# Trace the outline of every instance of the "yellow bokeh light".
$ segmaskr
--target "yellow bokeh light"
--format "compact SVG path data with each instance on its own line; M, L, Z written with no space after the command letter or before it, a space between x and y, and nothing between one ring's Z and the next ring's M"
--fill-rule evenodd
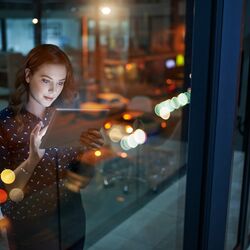
M102 154L100 150L96 150L98 151L95 151L95 156L100 157Z
M184 64L184 56L182 54L178 54L176 57L176 65L179 66L183 66Z
M12 170L8 169L6 169L2 171L1 174L1 180L6 184L10 184L14 182L15 180L15 174Z
M112 123L109 122L105 123L104 128L106 129L110 129L111 128L111 124Z
M133 132L133 128L129 125L126 125L125 128L126 132L130 134L131 133Z
M131 120L132 118L132 116L131 115L126 113L126 114L123 115L123 119L126 120Z

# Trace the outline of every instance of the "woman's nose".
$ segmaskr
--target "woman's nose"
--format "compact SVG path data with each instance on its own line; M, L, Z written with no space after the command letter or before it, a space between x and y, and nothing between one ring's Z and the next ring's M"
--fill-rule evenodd
M54 84L50 84L49 88L49 92L53 92L52 93L55 91L55 87Z

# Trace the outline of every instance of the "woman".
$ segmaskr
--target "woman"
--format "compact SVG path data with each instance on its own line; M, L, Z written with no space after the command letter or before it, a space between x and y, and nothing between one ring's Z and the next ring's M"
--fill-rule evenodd
M10 221L7 233L10 249L35 249L83 249L85 234L85 216L81 201L79 190L88 184L92 176L91 155L90 151L84 153L78 148L58 148L40 149L41 139L45 133L55 105L64 102L70 103L76 93L73 78L72 66L66 54L55 45L44 44L36 47L29 52L25 59L24 64L17 76L15 85L16 89L11 97L9 106L0 112L0 170L9 169L13 170L15 175L15 181L9 184L5 183L1 185L9 195L9 199L1 206L3 215ZM96 130L89 130L88 133L82 134L80 140L86 150L95 150L103 145L102 135ZM69 170L76 167L83 175L79 175ZM79 164L80 160L85 163Z

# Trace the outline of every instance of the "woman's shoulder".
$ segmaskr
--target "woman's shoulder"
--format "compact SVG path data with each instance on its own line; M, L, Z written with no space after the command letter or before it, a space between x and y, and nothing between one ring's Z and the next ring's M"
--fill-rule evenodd
M9 106L5 108L0 111L0 122L6 119L9 119L13 117L14 115L14 113L12 109L11 110L11 106L10 108Z
M10 108L12 107L7 107L3 109L0 112L0 127L5 127L5 125L7 125L11 123L12 123L12 122L14 118L14 113L12 109Z

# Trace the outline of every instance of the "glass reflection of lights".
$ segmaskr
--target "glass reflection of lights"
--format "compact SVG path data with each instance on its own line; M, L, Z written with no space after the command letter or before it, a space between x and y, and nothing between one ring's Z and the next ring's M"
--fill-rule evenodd
M176 65L175 60L171 59L167 59L169 60L166 60L166 64L165 62L166 68L170 69L175 67Z
M111 12L111 8L107 6L102 6L104 7L100 7L100 10L103 15L109 15Z
M167 127L167 123L165 122L161 122L161 126L162 128L166 128Z
M100 150L96 150L98 151L95 151L95 155L96 157L100 157L102 154Z
M183 93L181 93L176 97L170 98L172 99L168 99L162 102L157 104L154 108L155 114L165 120L169 119L170 115L170 113L190 103L191 95L191 89L188 89L188 91Z
M121 146L123 150L127 151L133 148L135 148L140 144L142 144L146 142L147 136L145 132L141 129L137 129L131 134L127 136L124 136L120 142L120 146Z
M170 112L168 108L169 107L162 106L164 107L161 107L159 114L159 115L162 119L166 120L170 118Z
M184 64L184 56L182 54L178 54L176 57L176 65L179 66L183 66Z
M123 153L120 153L121 158L127 158L128 154L125 152L121 152Z
M182 105L180 106L183 106L187 104L188 102L188 98L184 93L180 93L182 94L179 94L177 98L179 103Z
M147 137L145 132L141 129L137 129L134 133L134 136L133 136L135 140L138 144L142 144L145 143Z
M36 24L40 21L36 18L33 18L32 21L33 24Z
M125 68L126 66L126 70L128 70L128 71L132 69L133 67L133 65L129 63L130 64L126 64Z
M15 202L19 202L23 200L24 196L24 194L22 190L18 188L15 188L11 190L9 194L9 198L13 201Z
M132 134L128 136L127 139L126 139L129 146L129 147L134 148L138 146L138 144L135 139L134 136L134 134Z
M126 151L130 150L132 148L128 145L127 138L128 137L125 137L121 139L120 144L121 148Z
M133 132L133 128L129 125L126 125L125 128L126 132L129 134Z
M133 117L129 114L127 113L123 115L123 119L126 120L131 120L132 118Z
M180 103L178 101L177 97L173 97L170 101L170 105L175 109L181 108L179 107L181 106Z
M110 129L109 134L109 136L112 141L114 142L118 142L122 139L123 135L122 131L120 130L122 130L120 126L114 126Z
M6 169L2 171L1 174L1 180L6 184L10 184L14 182L15 180L15 174L12 170L8 169Z
M104 128L108 130L109 129L110 129L112 125L110 124L112 123L108 122L104 124Z
M5 190L4 189L0 189L0 204L6 202L8 196Z

